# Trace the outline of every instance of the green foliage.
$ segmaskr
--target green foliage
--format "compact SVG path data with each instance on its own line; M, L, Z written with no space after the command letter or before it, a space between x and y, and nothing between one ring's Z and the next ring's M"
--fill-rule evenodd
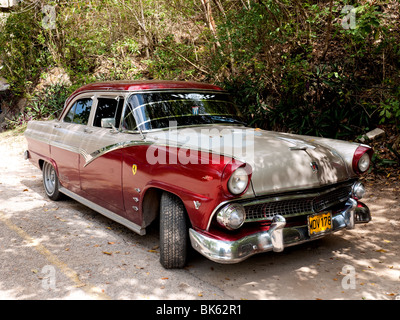
M398 97L397 99L391 98L393 99L388 99L381 103L380 108L380 123L390 123L395 124L399 131L400 131L400 102Z
M25 10L23 5L16 11L11 13L8 18L0 33L0 60L4 66L1 70L1 75L6 78L15 94L20 95L29 92L41 74L41 70L51 62L51 58L49 53L43 44L39 40L43 30L40 25L40 21L37 17L38 13L38 9L35 5L31 10Z
M263 128L288 131L305 134L347 139L352 139L368 128L381 124L395 124L399 130L399 94L396 90L400 83L400 47L399 2L386 0L381 2L359 1L263 0L257 1L205 0L99 0L65 2L41 0L35 5L28 1L10 16L0 35L0 57L4 66L0 72L11 84L14 92L30 96L46 65L65 68L73 84L69 91L85 83L102 80L156 78L163 79L197 80L218 83L230 91L251 125ZM43 29L40 22L43 17L40 5L55 5L57 16L55 29ZM37 117L48 116L49 101L32 100L28 111ZM346 29L340 24L350 13L341 11L345 5L352 5L356 24Z
M195 71L195 64L191 64L191 68L186 65L188 60L191 61L191 60L195 61L195 57L192 45L183 43L175 43L173 35L168 35L159 45L155 51L152 60L146 61L148 68L148 72L153 75L154 78L165 79L192 79L192 75Z
M263 128L290 131L297 133L346 139L353 138L368 128L383 122L393 123L396 119L399 97L389 88L399 86L399 66L400 56L398 51L399 29L395 19L389 19L383 12L384 7L375 6L368 3L360 4L353 4L356 19L355 28L345 29L338 23L331 22L336 16L340 16L342 6L333 5L331 18L328 4L314 4L310 2L285 1L285 8L280 1L261 1L249 8L236 11L219 27L226 36L217 38L223 41L224 55L220 54L214 61L219 67L213 70L221 70L221 66L229 66L233 60L236 66L229 71L230 79L223 81L232 92L240 97L239 102L253 124ZM234 55L227 55L229 44ZM389 2L387 9L392 8L393 2Z
M366 3L355 8L356 18L357 18L355 28L353 29L350 28L349 32L352 36L354 42L360 44L363 42L370 42L371 39L378 39L382 31L381 26L382 14L377 10L379 9L377 6Z
M35 92L35 93L30 99L24 111L15 115L10 119L6 119L6 129L14 129L25 124L31 120L47 120L56 118L59 116L60 112L64 106L65 101L72 92L72 88L61 85L46 86L43 90Z
M41 91L36 92L34 96L30 100L26 108L26 112L29 117L36 120L57 118L60 112L64 106L65 101L71 93L71 88L67 87L63 85L56 84L56 85L49 86Z

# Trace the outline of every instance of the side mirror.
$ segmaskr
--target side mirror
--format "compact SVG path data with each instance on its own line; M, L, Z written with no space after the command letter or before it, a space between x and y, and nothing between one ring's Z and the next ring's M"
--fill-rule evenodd
M102 119L101 120L101 127L104 128L115 128L115 119L113 118L104 118Z

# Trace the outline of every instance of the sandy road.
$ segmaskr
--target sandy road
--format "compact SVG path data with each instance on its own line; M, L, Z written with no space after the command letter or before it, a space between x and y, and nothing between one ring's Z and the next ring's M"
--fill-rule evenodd
M255 256L239 264L231 265L216 264L194 253L185 269L179 270L164 270L159 263L158 234L157 228L150 228L146 236L140 236L72 200L53 202L47 199L43 191L41 172L22 158L26 143L22 136L4 132L0 136L0 299L140 299L173 300L300 299L374 299L393 300L400 296L400 250L399 246L400 230L400 182L393 185L367 185L368 191L365 201L372 211L373 221L365 225L358 225L355 230L343 231L314 242L286 249L281 253L268 253Z

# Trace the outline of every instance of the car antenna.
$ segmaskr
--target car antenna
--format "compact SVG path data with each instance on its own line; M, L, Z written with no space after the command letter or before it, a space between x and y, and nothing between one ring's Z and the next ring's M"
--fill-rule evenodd
M140 128L139 126L138 129L138 130L143 140L145 140L145 137L141 129Z

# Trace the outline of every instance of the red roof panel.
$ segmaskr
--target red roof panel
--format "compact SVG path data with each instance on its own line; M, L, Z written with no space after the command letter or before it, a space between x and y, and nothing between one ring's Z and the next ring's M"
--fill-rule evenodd
M214 85L204 83L187 81L175 81L155 80L141 81L119 81L101 82L89 84L80 88L75 92L90 91L99 91L97 90L106 91L136 91L145 90L168 89L194 89L223 90L219 87Z
M70 97L67 99L66 104L68 104L78 93L92 91L131 91L154 90L182 89L207 90L224 90L219 87L214 85L205 83L189 81L178 81L156 80L124 80L122 81L118 81L100 82L88 84L81 87L72 93Z

